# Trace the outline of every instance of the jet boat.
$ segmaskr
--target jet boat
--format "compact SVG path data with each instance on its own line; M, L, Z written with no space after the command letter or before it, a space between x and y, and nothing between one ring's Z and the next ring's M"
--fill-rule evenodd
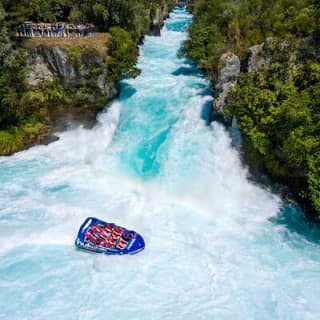
M135 254L144 249L145 245L143 237L137 232L119 226L113 223L109 223L93 217L88 217L82 224L79 230L75 243L76 247L84 250L111 255Z

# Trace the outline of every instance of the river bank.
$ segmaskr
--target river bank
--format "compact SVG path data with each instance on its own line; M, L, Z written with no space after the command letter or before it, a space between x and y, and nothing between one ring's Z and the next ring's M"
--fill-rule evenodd
M243 135L244 153L249 165L262 173L267 173L272 180L287 185L304 207L312 208L314 216L320 215L320 152L319 126L320 122L319 105L320 63L319 56L320 48L318 24L319 10L317 3L304 1L290 5L284 1L262 5L258 2L250 8L243 2L235 4L231 1L225 3L209 0L196 3L194 11L194 19L190 29L190 37L183 45L181 53L196 61L212 81L215 99L212 108L212 120L217 120L229 125L234 116ZM290 10L290 17L284 18ZM228 7L232 7L232 15ZM304 25L299 23L305 21Z
M25 75L24 81L26 88L24 104L34 106L31 112L21 120L20 124L9 125L7 129L0 130L0 155L9 155L27 148L33 145L54 140L51 136L57 128L61 129L63 121L63 109L68 117L79 119L85 123L92 120L103 107L112 99L118 95L116 83L109 71L107 61L109 57L107 53L107 44L111 35L107 33L94 34L88 38L70 39L30 39L22 40L19 44L26 56Z
M39 143L47 143L56 139L51 136L56 129L61 130L69 118L87 125L96 117L97 113L105 108L111 100L118 96L118 82L124 76L135 76L140 72L135 67L138 56L138 50L137 45L142 41L145 34L160 35L160 30L169 14L169 6L165 0L150 4L143 3L142 7L125 7L135 21L135 25L129 25L125 17L123 22L117 21L126 28L112 27L112 22L108 20L100 27L100 31L89 36L80 38L34 38L30 39L12 38L7 37L8 47L12 56L8 61L8 65L4 71L4 87L0 93L2 101L6 102L0 113L0 155L10 155ZM110 10L115 14L119 14L120 7L114 8L111 2L103 10ZM112 35L101 31L106 29L109 24ZM59 14L53 8L51 14ZM62 115L65 108L66 120ZM14 26L18 21L11 21ZM7 28L2 33L7 34ZM10 6L4 9L11 10ZM121 14L125 13L122 9Z

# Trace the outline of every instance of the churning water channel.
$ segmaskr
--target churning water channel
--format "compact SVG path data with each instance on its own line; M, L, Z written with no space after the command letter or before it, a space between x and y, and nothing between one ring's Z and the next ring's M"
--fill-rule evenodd
M100 114L97 126L90 130L79 128L59 134L60 140L47 146L38 146L10 157L0 157L0 318L13 320L34 319L131 319L191 319L320 319L320 271L319 230L304 220L301 211L292 205L284 205L276 195L248 181L248 173L241 163L238 152L232 145L230 135L218 124L208 126L203 116L212 99L209 93L210 84L192 63L175 57L182 41L187 38L187 27L192 17L183 9L175 9L167 21L160 37L147 37L140 51L139 66L143 73L137 78L122 81L121 95L105 113ZM134 256L114 257L90 254L76 250L73 242L83 218L93 215L138 231L146 238L146 250Z

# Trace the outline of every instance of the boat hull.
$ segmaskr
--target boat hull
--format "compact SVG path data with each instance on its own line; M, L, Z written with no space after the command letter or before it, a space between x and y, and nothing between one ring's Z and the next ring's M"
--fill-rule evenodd
M137 232L118 226L114 224L105 222L99 219L92 217L88 217L82 224L79 230L77 237L75 241L75 245L77 248L91 252L100 253L111 255L116 255L135 254L143 250L145 246L144 238Z

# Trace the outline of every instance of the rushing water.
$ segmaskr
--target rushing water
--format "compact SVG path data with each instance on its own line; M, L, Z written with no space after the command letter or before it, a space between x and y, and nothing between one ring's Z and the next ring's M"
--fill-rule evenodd
M38 146L10 157L0 158L0 318L12 320L35 319L138 319L320 319L320 274L319 229L305 222L300 211L293 206L284 206L276 195L251 183L227 132L219 124L207 125L205 119L207 107L212 100L208 92L210 84L192 64L175 56L181 43L187 36L186 28L192 18L185 11L176 9L171 15L160 37L146 37L139 61L142 74L137 78L123 81L121 97L106 112L100 115L98 124L92 131L81 128L60 134L60 140L48 146ZM142 232L146 241L146 250L134 256L113 257L84 253L75 249L73 243L79 225L90 214Z

